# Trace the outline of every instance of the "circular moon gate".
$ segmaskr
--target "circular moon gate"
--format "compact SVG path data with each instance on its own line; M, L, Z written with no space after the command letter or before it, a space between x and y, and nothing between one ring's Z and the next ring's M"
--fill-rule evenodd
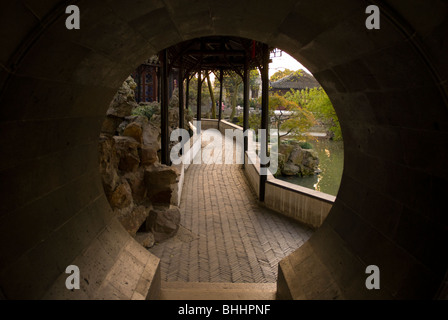
M381 29L368 30L365 25L367 1L348 0L334 1L200 1L78 1L81 18L80 30L66 30L65 1L40 4L15 2L1 9L7 16L0 20L2 39L0 79L1 129L0 145L2 152L0 175L2 198L0 204L0 277L1 295L6 298L42 298L69 264L87 248L105 228L117 236L104 250L111 250L128 236L116 223L103 192L98 170L97 143L102 119L116 89L138 64L152 54L183 41L203 36L225 35L249 38L283 49L305 65L317 78L331 98L341 123L345 146L344 172L337 200L325 223L306 244L280 264L279 295L285 298L403 299L440 297L447 268L447 217L448 173L446 167L448 150L447 65L447 4L442 1L396 3L392 1L381 1ZM366 290L366 268L376 264L381 272L381 290Z

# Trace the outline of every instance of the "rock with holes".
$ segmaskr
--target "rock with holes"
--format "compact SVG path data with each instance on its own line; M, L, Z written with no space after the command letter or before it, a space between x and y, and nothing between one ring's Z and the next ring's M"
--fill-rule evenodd
M137 232L144 223L145 225L150 209L143 206L138 206L130 209L117 211L117 217L123 226L131 236L135 236Z
M107 112L107 116L113 116L119 118L124 118L131 115L133 109L139 106L138 105L135 100L135 94L134 90L136 86L136 84L132 78L133 77L128 77L123 83L114 97L113 101L111 103Z
M157 149L158 150L160 150L161 146L161 131L160 126L155 125L153 122L147 122L147 123L143 125L142 140L143 145L147 146L151 146Z
M129 184L126 180L122 180L122 184L121 182L117 187L110 195L108 199L112 209L123 209L131 206L133 203L132 191Z
M141 165L144 166L150 166L158 162L159 162L158 153L158 148L157 146L149 145L142 145L141 150Z
M155 242L155 238L153 233L151 232L137 232L135 238L136 241L146 248L150 248L154 246Z
M144 180L144 169L145 168L141 167L134 172L129 172L125 173L122 177L127 181L131 189L133 199L135 203L140 203L144 201L146 197L146 186Z
M286 162L288 163L284 163L282 170L282 174L288 176L294 176L299 175L301 171L299 166L297 166L292 163Z
M301 175L303 176L312 175L319 171L318 170L319 160L317 152L311 149L304 149L299 146L295 146L289 155L287 162L283 165L282 173L289 176L296 175Z
M118 131L118 128L124 119L116 117L115 116L109 115L110 116L106 116L103 122L101 130L102 133L110 135L116 135Z
M115 147L115 140L111 137L104 135L100 135L99 144L99 167L102 180L103 188L108 198L117 187L120 182L120 178L118 174L118 165L119 161Z
M119 160L118 169L124 172L132 172L136 171L139 166L140 162L140 158L139 153L140 143L135 140L134 138L121 136L114 136L115 146Z
M156 205L161 204L170 204L173 193L173 191L177 184L180 175L176 168L156 163L152 166L145 169L145 183L147 190L147 197L149 201Z
M125 136L130 137L137 141L137 142L141 144L143 141L143 136L142 138L143 130L141 125L135 122L132 122L128 124L123 131L122 135Z

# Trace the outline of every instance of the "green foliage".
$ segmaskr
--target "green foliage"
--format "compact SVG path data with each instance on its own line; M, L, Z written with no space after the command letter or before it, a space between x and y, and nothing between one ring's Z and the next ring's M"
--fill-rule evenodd
M225 72L223 79L223 86L226 92L226 96L224 100L227 101L227 106L228 104L232 108L232 112L230 116L230 120L234 118L236 113L236 109L237 105L243 106L244 102L242 97L244 88L243 81L242 77L237 73L233 71L228 71L230 72ZM257 69L249 71L249 85L252 90L257 89L261 80L261 77ZM220 87L219 77L215 77L215 81L214 83L216 89ZM251 106L256 107L256 101L252 102Z
M243 87L243 85L242 87L243 82L242 78L235 72L231 71L233 72L226 73L224 76L223 81L223 85L226 89L227 94L231 96L227 97L230 98L232 111L230 117L231 121L235 116L238 96Z
M189 106L192 107L198 106L197 105L198 80L197 75L192 77L189 84L189 95L188 97L189 101ZM206 106L210 105L211 101L210 93L209 89L207 85L207 81L203 73L201 76L201 83L202 81L201 90L201 104L202 106Z
M271 127L272 127L278 130L278 137L279 143L282 138L287 136L293 138L302 136L311 126L315 124L315 120L312 113L299 107L296 103L290 101L279 95L274 95L269 97L269 117L271 120ZM251 112L249 116L249 128L254 130L257 132L260 127L261 121L261 112ZM237 119L239 120L238 124L242 126L243 124L243 117L242 115Z
M276 72L270 77L270 81L273 82L277 81L287 76L291 75L294 71L289 69L285 69L284 71L280 70Z
M249 77L249 85L252 90L254 90L258 89L261 82L261 76L258 69L253 69L255 70L250 70Z
M147 118L150 120L154 114L160 114L160 104L157 102L152 102L150 103L142 103L137 107L132 110L132 115L135 116L143 116Z
M278 136L279 142L282 137L290 135L295 136L300 136L308 130L312 126L316 123L313 114L309 111L298 106L298 104L293 101L289 100L282 96L274 95L269 97L269 113L272 120L272 125L274 125L278 131ZM279 132L285 132L282 134Z
M288 69L286 69L283 71L280 70L276 72L271 76L270 81L273 82L280 80L286 77L291 75L302 76L303 74L303 70L300 69L295 71Z
M208 72L206 76L207 81L207 85L209 90L209 93L211 101L211 119L216 119L216 104L213 89L210 78L210 74Z
M261 121L261 114L258 112L250 112L249 117L249 128L255 131L257 135L258 132L258 129L260 129ZM243 126L243 115L241 114L238 118L238 123L236 123L240 126Z
M253 109L256 109L260 107L259 100L254 98L252 99L250 99L249 103L249 107Z
M333 106L328 96L322 88L315 88L308 90L292 90L285 95L285 98L296 103L301 106L305 109L311 112L325 125L326 125L333 134L333 140L342 140L342 135L340 126L339 121Z
M313 149L313 146L308 142L299 142L299 146L303 149Z

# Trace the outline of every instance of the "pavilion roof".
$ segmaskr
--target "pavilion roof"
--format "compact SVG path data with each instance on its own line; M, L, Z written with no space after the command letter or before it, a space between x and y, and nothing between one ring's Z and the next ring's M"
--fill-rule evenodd
M277 81L269 83L273 90L286 90L293 89L297 90L310 89L321 87L318 81L310 74L303 70L300 72L296 72Z
M262 65L262 43L247 39L236 37L214 36L212 37L205 37L187 41L178 44L167 49L169 62L170 67L177 68L181 66L190 73L194 73L205 70L214 71L221 70L228 71L232 70L241 73L247 60L249 69L255 69Z

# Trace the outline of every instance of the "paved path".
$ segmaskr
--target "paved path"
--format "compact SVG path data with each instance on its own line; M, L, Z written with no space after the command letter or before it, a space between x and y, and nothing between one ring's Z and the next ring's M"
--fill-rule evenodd
M302 245L312 234L311 230L270 210L259 206L256 197L247 182L241 165L217 164L190 165L186 173L180 209L182 214L181 227L176 237L156 245L149 250L161 259L162 280L169 282L179 281L184 282L221 282L244 283L274 283L277 279L277 266L279 261Z

